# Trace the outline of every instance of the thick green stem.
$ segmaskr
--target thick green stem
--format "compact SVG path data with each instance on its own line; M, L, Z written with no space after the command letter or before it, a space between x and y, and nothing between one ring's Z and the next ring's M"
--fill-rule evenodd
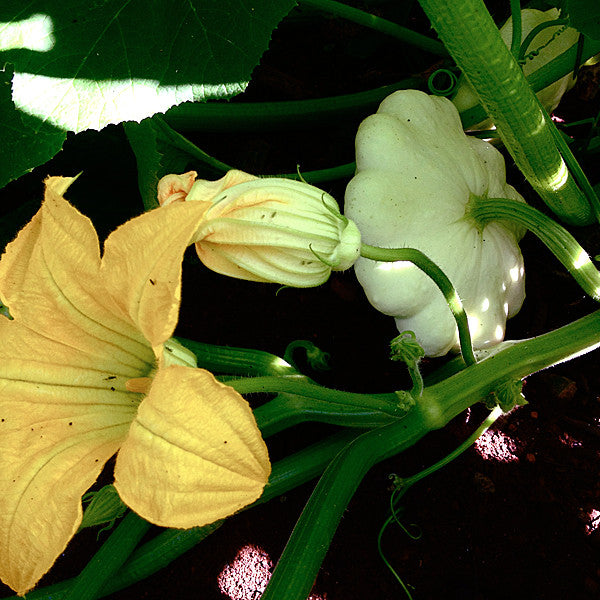
M526 79L534 92L538 92L559 79L572 72L576 62L577 50L577 43L570 48L546 64L529 75ZM487 115L481 104L460 112L463 128L467 128L486 119ZM600 41L591 40L586 38L584 42L582 60L585 61L600 52Z
M442 427L466 408L476 402L483 399L497 387L508 381L519 380L536 371L578 354L592 350L600 345L600 311L567 326L539 337L516 344L436 385L426 389L415 407L403 421L365 433L350 444L332 461L317 485L297 524L261 600L306 600L339 522L357 486L372 465L401 451L418 441L428 432Z
M539 238L565 267L586 293L596 301L600 301L600 273L594 265L589 255L569 232L553 220L536 209L524 203L512 199L472 197L467 207L466 215L476 221L480 227L484 227L489 222L497 220L512 220L525 227Z
M333 0L300 0L300 6L305 6L324 11L343 18L393 37L399 40L437 55L445 57L449 54L443 44L436 40L423 35L385 19Z
M457 323L461 353L466 364L470 365L476 362L473 352L467 317L460 299L451 282L441 269L423 253L418 250L409 248L397 248L393 249L377 247L361 244L361 256L372 260L386 262L407 261L412 263L432 279L443 294Z
M64 597L67 600L93 600L99 596L100 591L115 575L132 553L141 539L150 530L151 524L146 521L133 512L129 512L123 519L111 535L72 583Z
M366 91L331 97L307 100L247 103L239 102L184 103L167 111L164 118L168 124L178 130L189 131L229 131L233 132L246 131L261 131L320 126L351 119L362 118L374 110L383 99L395 91L415 87L421 83L418 78L409 78L396 83Z
M402 417L404 412L398 405L396 394L361 394L332 389L312 383L302 376L293 377L266 377L248 378L228 381L227 384L242 394L257 393L288 393L329 404L333 413L337 409L340 413L340 421L343 425L343 411L353 412L362 411L369 412L376 411L394 418ZM268 405L264 405L264 409L268 410ZM260 414L265 414L262 410Z
M263 595L261 600L305 600L308 596L342 514L360 482L385 449L391 445L399 452L417 442L426 432L420 411L413 409L407 416L407 423L401 428L387 426L365 433L351 443L333 459L314 490L284 550L283 554Z
M389 413L390 403L386 400L381 402L379 406L362 406L300 396L294 394L284 393L254 410L254 414L262 436L266 438L288 428L304 422L319 422L354 428L367 429L388 424L402 418L406 412L399 404L396 397L396 403L390 407L397 413L395 416Z
M521 69L502 39L482 0L418 0L454 59L472 85L498 130L504 143L525 176L549 207L565 221L578 224L593 223L594 217L591 208L570 174L556 146L550 129L551 123L544 117L536 98Z

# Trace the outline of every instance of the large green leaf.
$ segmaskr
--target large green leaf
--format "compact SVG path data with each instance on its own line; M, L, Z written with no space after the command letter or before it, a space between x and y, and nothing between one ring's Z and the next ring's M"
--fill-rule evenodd
M580 32L595 40L600 40L600 4L599 0L567 0L566 5L569 16L570 25L575 28Z
M6 65L4 69L0 69L0 188L12 180L29 171L34 167L45 162L60 150L66 138L66 132L51 125L35 117L22 113L16 109L11 98L11 83L13 72L10 65Z
M87 129L100 129L110 123L141 120L185 101L200 101L231 97L245 90L253 69L268 46L272 31L295 4L295 0L181 0L60 0L33 0L24 4L21 0L1 0L0 5L0 64L11 63L14 67L12 98L18 110L60 130L77 132ZM31 132L14 111L6 117L0 140L0 163L12 158L5 151L5 128L12 129L14 137L31 137ZM26 168L31 168L50 158L56 151L45 145L45 155L33 154ZM15 178L24 171L10 165L10 178Z

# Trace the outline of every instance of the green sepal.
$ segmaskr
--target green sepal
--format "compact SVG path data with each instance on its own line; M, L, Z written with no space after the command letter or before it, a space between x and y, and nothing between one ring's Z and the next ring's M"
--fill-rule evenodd
M13 320L13 318L10 313L8 307L6 306L1 302L0 303L0 315L1 315L9 319L9 320Z
M84 495L83 500L85 502L90 501L84 512L81 524L79 530L86 528L104 524L108 524L111 528L115 521L123 515L127 509L126 505L122 501L118 493L113 485L109 484L94 492L90 492Z

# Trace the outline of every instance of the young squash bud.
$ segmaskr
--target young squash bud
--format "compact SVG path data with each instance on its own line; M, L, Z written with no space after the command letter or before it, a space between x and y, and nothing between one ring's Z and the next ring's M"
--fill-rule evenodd
M253 281L278 283L295 287L308 287L320 285L328 279L332 270L345 270L353 265L360 253L360 234L355 224L340 214L339 207L333 197L319 189L306 183L282 178L259 178L240 171L233 170L217 181L196 180L192 183L193 172L182 175L168 175L159 182L159 202L163 205L175 201L197 201L206 203L207 209L198 225L194 239L198 256L207 267L222 274Z

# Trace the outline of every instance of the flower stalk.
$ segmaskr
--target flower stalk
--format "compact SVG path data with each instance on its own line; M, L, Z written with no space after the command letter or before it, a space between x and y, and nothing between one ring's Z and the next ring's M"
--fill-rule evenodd
M594 265L589 255L566 229L549 217L533 207L510 199L498 198L481 198L473 196L467 207L466 216L473 219L482 227L493 220L512 220L525 227L540 239L569 272L585 292L596 301L600 301L600 273Z
M459 296L451 282L441 269L422 252L411 248L380 248L362 243L361 248L361 256L375 261L388 262L404 261L411 262L432 279L443 294L454 317L457 325L461 352L464 360L467 365L475 364L476 360L473 353L473 349L468 324L467 316Z

